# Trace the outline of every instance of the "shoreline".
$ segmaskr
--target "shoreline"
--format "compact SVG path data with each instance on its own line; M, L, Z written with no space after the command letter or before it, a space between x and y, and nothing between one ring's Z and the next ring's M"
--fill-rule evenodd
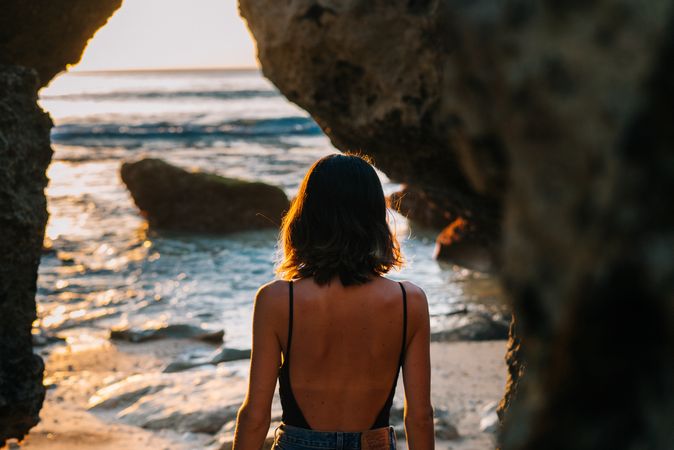
M45 382L48 387L39 425L33 429L21 447L28 449L53 450L109 450L122 448L145 450L225 449L231 439L236 411L245 393L249 360L245 359L177 373L161 373L167 364L187 352L212 351L216 347L206 343L182 339L168 339L134 344L101 339L85 345L58 345L47 348ZM505 386L506 368L504 358L506 341L483 341L479 342L431 342L431 392L434 409L458 430L459 439L435 440L440 448L452 450L486 450L494 447L492 435L479 430L482 410L489 403L500 400ZM403 384L400 376L390 422L396 428L399 449L407 449L399 420L401 414ZM277 392L272 408L272 424L281 417ZM215 433L186 431L185 427L197 429L221 430ZM144 428L137 425L140 417L145 421ZM221 428L219 422L213 424L214 419L225 421ZM140 388L133 386L139 382L147 384Z

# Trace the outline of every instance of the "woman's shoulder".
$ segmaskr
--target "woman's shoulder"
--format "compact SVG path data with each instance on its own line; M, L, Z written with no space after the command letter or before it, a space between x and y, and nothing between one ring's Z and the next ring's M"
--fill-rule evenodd
M271 302L277 301L279 298L283 297L287 298L289 294L289 282L285 280L275 279L260 286L255 297L261 300L265 300Z
M414 322L425 321L429 313L428 308L428 301L425 292L421 287L409 280L401 280L400 282L403 286L405 290L407 299L407 309L408 315Z
M381 277L391 282L399 283L403 285L408 300L411 299L426 302L426 295L423 289L419 286L413 282L408 280L401 280L397 281L386 277Z

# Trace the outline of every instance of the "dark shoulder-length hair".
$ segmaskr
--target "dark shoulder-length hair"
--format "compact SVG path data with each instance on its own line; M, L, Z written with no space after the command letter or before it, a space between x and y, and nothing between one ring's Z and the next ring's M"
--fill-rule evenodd
M318 285L326 284L337 274L343 285L365 284L373 275L383 275L393 268L403 267L403 260L398 242L387 221L387 205L380 180L367 157L352 153L327 155L314 163L305 175L298 192L282 222L278 247L282 254L275 273L285 280L312 277Z

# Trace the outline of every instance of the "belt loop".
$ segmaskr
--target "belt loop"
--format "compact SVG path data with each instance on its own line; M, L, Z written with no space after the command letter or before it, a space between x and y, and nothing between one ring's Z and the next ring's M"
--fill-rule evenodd
M336 432L336 450L343 450L344 442L344 432Z
M274 442L272 446L272 448L275 447L278 442L278 439L277 434L279 429L281 425L281 423L279 423L274 429Z

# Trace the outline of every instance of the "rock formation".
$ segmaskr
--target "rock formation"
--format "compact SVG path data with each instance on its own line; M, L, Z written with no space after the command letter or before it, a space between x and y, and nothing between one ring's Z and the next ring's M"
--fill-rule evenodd
M500 213L499 201L504 183L505 152L499 137L491 125L494 106L482 101L486 89L476 80L466 79L470 74L457 62L467 57L456 52L460 31L452 29L452 2L359 0L346 2L299 0L286 2L240 0L240 9L258 43L258 55L264 74L293 102L310 112L337 148L344 150L361 150L373 157L376 165L394 180L404 183L434 204L439 218L450 217L439 229L460 216L472 222L482 235L497 236ZM469 167L479 182L471 185L463 172ZM479 167L474 167L473 154L480 154ZM461 154L459 148L471 146L472 153ZM459 95L447 95L450 90Z
M36 318L35 296L37 271L42 249L44 231L47 219L46 202L43 190L47 183L45 172L52 156L49 138L51 119L36 105L37 76L34 71L20 67L0 66L0 231L0 333L0 448L7 438L20 438L39 421L38 415L46 392L42 385L43 362L39 356L32 354L31 324Z
M122 0L98 0L94 2L87 0L4 0L2 6L2 14L0 14L0 64L24 66L35 69L39 76L41 86L47 85L55 75L78 62L86 45L95 32L107 22L109 18L122 4Z
M198 326L187 324L178 323L174 324L162 325L140 328L134 328L126 326L112 328L109 335L110 339L138 343L162 339L191 339L218 344L222 343L224 336L224 330L210 330Z
M674 189L674 166L672 162L674 94L672 71L674 29L672 0L562 2L523 0L454 2L439 0L418 1L240 0L241 11L255 36L264 72L291 100L311 112L338 148L367 150L386 173L416 188L437 187L455 204L458 217L465 210L479 215L484 202L502 197L506 215L503 222L502 277L516 317L509 355L511 381L502 437L503 449L669 448L673 441L674 401L674 284L674 220L669 198Z
M37 274L47 217L44 189L47 183L46 170L52 155L49 134L52 125L49 116L37 106L37 90L48 83L55 74L78 61L87 42L95 32L121 4L121 0L106 0L95 2L84 0L41 0L33 1L9 0L2 3L0 18L0 231L0 336L0 448L8 438L22 438L39 420L38 414L44 398L44 388L42 384L43 362L32 350L31 328L36 316L35 298Z
M516 321L511 330L509 357L511 383L505 398L502 449L669 449L674 441L674 234L671 194L674 190L674 106L674 0L503 1L395 0L240 0L241 10L255 36L264 73L294 102L308 110L339 148L365 151L390 177L437 198L447 198L442 214L465 218L486 232L497 231L503 206L502 278L510 297ZM42 85L67 64L75 63L90 36L120 4L120 0L92 2L85 0L4 1L0 18L0 65L0 90L0 187L3 257L0 293L0 441L23 434L35 421L42 397L40 360L31 353L30 325L35 316L35 280L46 216L44 202L45 169L49 161L48 119L35 105L36 78L21 66L38 69Z
M213 174L201 172L189 172L157 159L146 159L123 164L121 170L122 179L131 193L135 202L151 226L159 229L198 232L221 233L275 227L279 227L283 213L289 209L289 200L281 188L261 183L221 177Z

